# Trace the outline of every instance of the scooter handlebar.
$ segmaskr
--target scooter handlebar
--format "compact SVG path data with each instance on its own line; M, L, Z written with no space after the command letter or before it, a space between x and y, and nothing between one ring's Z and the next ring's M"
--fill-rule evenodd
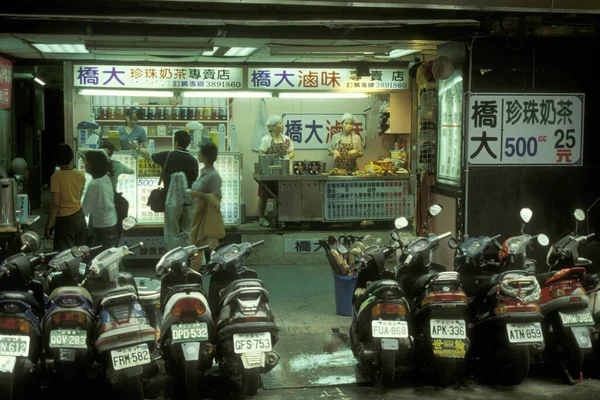
M257 247L264 244L265 242L264 240L260 240L260 241L254 243L250 246L253 248Z
M131 251L144 246L144 243L142 242L140 242L138 243L128 247L128 250Z
M443 234L439 235L438 234L438 239L441 240L447 237L451 236L452 233L449 231Z

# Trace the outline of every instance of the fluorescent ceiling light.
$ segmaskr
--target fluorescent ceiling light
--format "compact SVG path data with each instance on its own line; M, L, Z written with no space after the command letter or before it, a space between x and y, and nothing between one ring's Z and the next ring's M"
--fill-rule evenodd
M195 42L191 43L182 42L148 41L137 42L121 41L93 41L85 40L85 46L88 50L109 51L129 50L135 52L167 51L176 52L197 53L205 51L213 51L214 47L211 43L199 43Z
M359 93L345 92L333 93L329 92L325 93L313 92L282 92L277 96L280 98L318 98L325 99L348 98L366 98L370 96L366 93Z
M368 55L373 55L378 54L382 55L387 54L390 50L389 46L372 45L356 46L283 46L273 45L269 47L271 55L304 55L308 54L326 56L345 56Z
M89 52L84 45L80 44L45 44L33 43L32 45L37 48L40 52L45 53L77 53L84 54Z
M47 85L46 84L46 83L37 77L34 77L34 81L43 86Z
M34 78L34 75L31 73L13 73L13 79L30 79Z
M224 56L231 57L242 57L250 55L250 54L256 50L256 48L252 47L231 47L224 55Z
M99 89L81 89L77 92L81 95L100 96L121 96L144 97L174 97L174 92L170 91L163 91L141 90L121 90Z
M213 56L219 48L220 47L212 47L214 48L210 51L206 51L202 52L202 56Z
M265 98L272 97L272 93L268 92L254 91L211 91L213 92L202 91L186 91L182 92L182 96L188 98L194 97L197 98L261 98Z
M376 58L387 59L398 58L402 57L419 52L420 50L399 49L395 49L395 50L390 51L388 55L384 56L376 56Z

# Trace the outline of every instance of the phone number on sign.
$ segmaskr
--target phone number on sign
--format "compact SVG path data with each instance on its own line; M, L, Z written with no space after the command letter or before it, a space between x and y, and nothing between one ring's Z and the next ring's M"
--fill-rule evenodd
M243 83L239 82L221 81L206 81L204 86L210 88L222 87L229 88L241 88Z
M406 89L408 86L408 84L404 82L375 82L375 88L381 88L402 89Z

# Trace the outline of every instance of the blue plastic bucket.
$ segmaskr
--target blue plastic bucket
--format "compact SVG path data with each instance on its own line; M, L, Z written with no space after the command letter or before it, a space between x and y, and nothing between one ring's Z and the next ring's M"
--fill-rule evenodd
M352 300L357 278L357 276L349 276L332 274L334 278L335 294L336 314L344 316L352 316Z

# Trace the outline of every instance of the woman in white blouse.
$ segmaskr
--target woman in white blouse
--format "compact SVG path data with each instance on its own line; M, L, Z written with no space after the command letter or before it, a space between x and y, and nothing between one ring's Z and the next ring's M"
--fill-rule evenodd
M85 215L90 217L89 220L88 233L93 237L91 246L103 245L101 251L117 245L118 238L117 219L117 214L114 201L114 189L110 178L108 174L112 172L109 156L103 151L90 151L86 153L85 169L93 178L88 185L83 199L82 206Z

